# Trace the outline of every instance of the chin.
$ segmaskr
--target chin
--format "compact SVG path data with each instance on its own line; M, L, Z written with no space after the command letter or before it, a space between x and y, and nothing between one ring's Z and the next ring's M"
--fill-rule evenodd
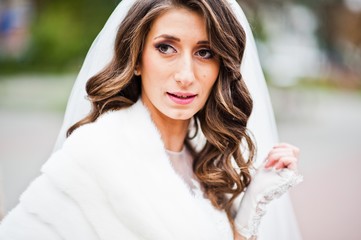
M192 110L192 112L187 112L189 111L185 112L183 109L183 111L179 110L176 111L171 113L167 115L170 118L176 120L188 120L192 118L195 114L195 111L194 114Z

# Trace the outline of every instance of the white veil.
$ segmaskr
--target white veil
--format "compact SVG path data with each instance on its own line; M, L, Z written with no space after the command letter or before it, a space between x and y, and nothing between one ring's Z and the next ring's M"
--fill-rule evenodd
M271 148L278 140L277 132L272 108L267 88L265 82L252 32L249 24L241 8L235 0L228 0L239 21L246 32L246 46L243 61L241 67L242 75L254 100L254 109L248 125L256 140L257 146L257 156L256 163L260 164L264 159ZM68 128L88 114L90 110L90 103L86 98L85 86L88 79L103 69L113 56L113 47L118 26L125 16L135 0L122 0L109 18L104 27L93 43L86 57L80 72L73 87L71 94L69 98L63 123L54 150L55 151L61 147L66 137L66 132ZM268 212L262 221L259 233L258 240L296 240L301 239L288 195L287 194L280 199L273 201L269 207Z

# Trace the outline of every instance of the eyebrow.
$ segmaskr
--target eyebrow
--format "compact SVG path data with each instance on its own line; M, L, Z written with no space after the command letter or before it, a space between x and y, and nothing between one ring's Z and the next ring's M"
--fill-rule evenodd
M159 38L163 38L176 41L179 42L181 41L180 38L170 35L166 34L161 34L163 35L160 35L154 38L154 40ZM201 40L203 41L198 41L197 44L205 45L209 45L210 43L210 42L206 40Z
M161 34L163 35L160 35L154 38L154 40L159 38L163 38L171 40L174 40L179 42L181 41L180 38L178 38L174 36L166 34Z

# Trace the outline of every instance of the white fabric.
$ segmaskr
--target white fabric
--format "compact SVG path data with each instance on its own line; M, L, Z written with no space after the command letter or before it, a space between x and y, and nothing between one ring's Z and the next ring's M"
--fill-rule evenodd
M137 240L145 239L150 240L233 240L232 231L225 212L217 210L198 192L192 194L183 180L176 174L171 165L159 133L142 103L139 101L130 108L104 114L96 122L82 126L67 139L61 149L52 155L42 169L42 175L34 181L22 196L20 203L4 220L0 227L0 240L59 240L112 240L116 239Z
M60 148L66 137L66 133L70 126L86 116L90 111L91 106L89 101L85 98L87 97L85 86L88 79L103 69L112 58L116 33L120 23L121 23L130 7L134 4L135 0L122 0L118 5L97 37L90 48L75 82L69 98L63 123L55 146L54 151Z
M190 192L194 197L200 204L199 206L203 209L203 211L208 213L210 218L216 223L217 231L223 235L225 240L229 238L231 234L229 226L229 221L224 212L220 211L214 209L209 200L205 196L202 188L199 181L195 175L192 168L193 160L191 155L185 147L181 152L175 152L166 150L170 163L174 170L184 182L188 188Z
M235 0L228 0L236 16L246 32L247 41L244 58L241 67L242 74L250 91L254 101L254 109L249 124L249 128L254 135L257 145L258 152L256 164L260 165L273 145L278 141L277 132L272 109L262 70L260 65L257 51L250 26L241 8ZM115 36L118 26L123 19L128 10L135 0L123 0L117 7L94 42L90 49L75 83L70 97L68 103L63 125L56 144L55 150L60 148L64 141L67 129L73 124L87 115L90 109L90 103L86 100L85 85L87 80L102 69L112 58ZM290 202L288 195L286 194L278 200L272 202L267 214L262 221L260 229L259 240L269 239L286 240L292 239L295 240L301 239Z
M176 173L182 178L189 188L192 193L194 194L194 190L197 188L195 182L197 182L197 179L193 171L193 159L191 155L185 147L180 152L176 152L168 150L166 150L168 156L171 164Z
M289 169L285 169L277 170L273 168L267 169L265 168L265 164L262 164L254 176L252 181L247 188L239 206L237 215L236 215L234 223L237 230L240 234L248 239L254 236L258 236L259 226L260 223L267 210L268 204L281 196L303 180L302 176L293 170Z

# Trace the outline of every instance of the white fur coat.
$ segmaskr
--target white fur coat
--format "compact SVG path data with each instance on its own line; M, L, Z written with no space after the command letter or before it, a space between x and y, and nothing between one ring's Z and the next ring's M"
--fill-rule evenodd
M95 122L78 128L66 141L61 149L52 155L42 169L42 175L36 179L22 196L19 204L5 219L0 227L0 240L6 240L125 240L141 239L158 240L208 240L233 239L229 224L224 213L214 209L208 200L193 196L186 185L171 167L159 134L144 106L139 102L127 109L106 113ZM219 215L214 219L210 214ZM214 220L223 218L222 222Z

